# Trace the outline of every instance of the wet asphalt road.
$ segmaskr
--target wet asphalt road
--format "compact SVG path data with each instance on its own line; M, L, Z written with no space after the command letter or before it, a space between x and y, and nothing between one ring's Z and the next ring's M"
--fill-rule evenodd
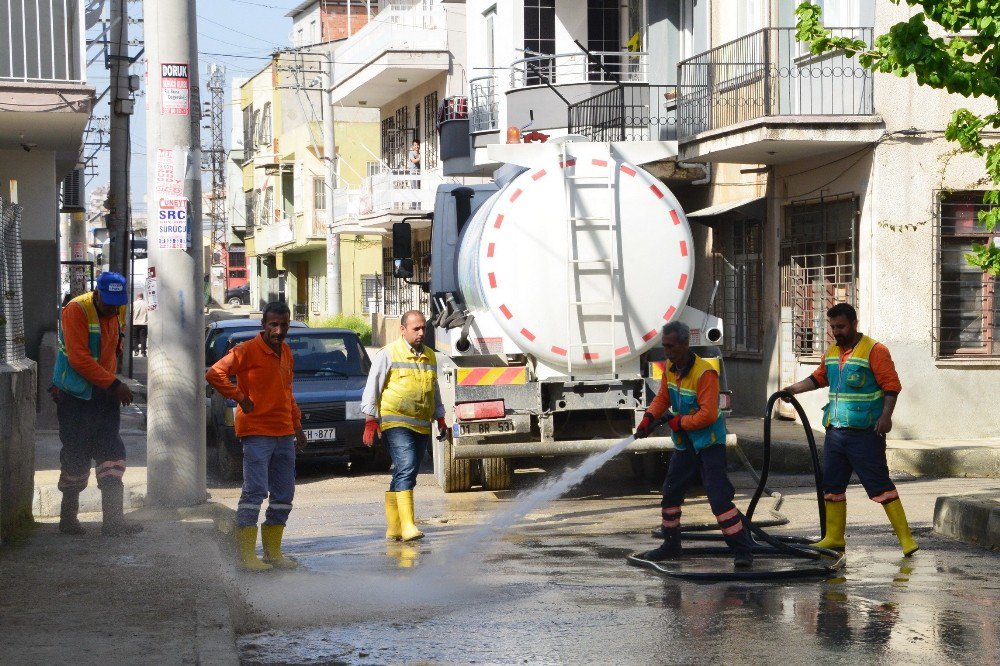
M387 486L387 475L352 476L343 469L303 470L285 548L303 563L305 571L267 576L241 575L237 581L252 611L239 642L245 664L535 663L664 664L668 663L995 664L1000 658L1000 555L933 537L929 529L934 498L942 494L1000 489L997 480L916 481L899 485L922 549L913 559L902 558L881 508L868 501L859 486L849 490L848 566L842 576L829 580L708 584L680 581L626 565L625 555L657 545L650 533L658 518L658 494L632 480L627 463L616 461L571 495L526 518L510 533L492 535L469 556L456 558L452 549L517 492L443 495L429 475L422 475L417 490L417 512L428 538L411 546L383 542L382 493ZM793 522L775 533L817 534L815 495L806 478L772 477L772 485L787 497L782 510ZM685 524L706 523L713 519L704 498L691 497L685 505ZM683 561L686 569L733 571L729 557ZM753 485L749 477L734 476L740 495L736 503L744 508ZM546 475L540 470L518 473L518 488L529 487ZM237 491L231 488L212 491L215 498L233 504ZM787 561L758 559L757 570L789 565ZM765 517L771 501L764 500L758 517Z

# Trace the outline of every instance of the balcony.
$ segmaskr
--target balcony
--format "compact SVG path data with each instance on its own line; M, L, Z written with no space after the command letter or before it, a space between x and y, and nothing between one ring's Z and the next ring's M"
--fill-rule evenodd
M275 247L277 247L295 242L295 226L291 220L285 219L268 225L257 227L254 236L256 254L265 254L273 252Z
M415 173L387 169L382 172L366 178L362 185L358 216L361 225L379 228L386 228L399 219L392 219L392 216L420 215L433 210L437 187L447 182L441 174L433 172Z
M583 52L545 55L535 54L514 62L511 67L510 86L507 92L507 125L541 130L566 128L566 116L567 100L571 105L622 84L646 83L647 77L647 54L643 52L597 52L587 54Z
M469 79L470 95L470 131L474 133L481 132L496 131L498 127L498 107L496 79L491 75Z
M819 56L810 54L806 45L796 40L794 28L765 28L679 63L677 127L681 160L757 164L780 164L824 153L859 147L879 139L884 125L873 109L873 74L842 51ZM832 28L834 34L872 43L873 28Z
M93 106L94 89L86 85L86 75L83 3L79 0L20 0L16 2L0 3L0 24L3 36L0 40L0 85L4 106L0 111L0 148L16 148L26 143L40 149L66 153L57 157L57 171L62 172L76 163L82 135Z
M582 135L595 142L640 141L677 141L676 108L677 87L672 85L651 85L643 83L624 83L571 105L568 110L568 133Z
M452 62L448 47L446 14L439 5L430 8L402 3L394 3L387 6L351 37L336 51L333 78L332 102L350 106L380 107L405 91L420 85L441 73L447 72Z

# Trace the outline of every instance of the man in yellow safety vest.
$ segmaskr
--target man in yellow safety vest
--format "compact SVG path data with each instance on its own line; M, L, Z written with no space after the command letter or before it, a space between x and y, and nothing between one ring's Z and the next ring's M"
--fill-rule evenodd
M393 463L394 471L385 499L387 526L386 539L409 541L424 537L414 522L413 493L420 464L430 442L431 422L436 421L440 434L447 431L437 378L436 354L423 343L427 321L421 312L412 309L401 317L400 339L382 349L374 358L361 403L361 410L367 417L363 439L366 446L373 446L376 436L383 436Z

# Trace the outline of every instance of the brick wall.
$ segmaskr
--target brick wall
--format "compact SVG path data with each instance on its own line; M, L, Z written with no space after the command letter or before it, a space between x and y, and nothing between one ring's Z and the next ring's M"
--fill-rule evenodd
M348 30L348 5L338 3L323 3L321 19L322 27L322 41L329 41L349 37ZM350 6L351 11L350 22L351 34L355 33L363 27L368 21L368 16L362 3L352 2ZM377 3L373 2L373 10L372 15L374 16Z

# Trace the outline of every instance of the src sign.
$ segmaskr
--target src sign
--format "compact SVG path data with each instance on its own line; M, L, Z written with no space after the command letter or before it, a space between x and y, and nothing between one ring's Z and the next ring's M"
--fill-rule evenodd
M189 67L187 63L162 63L161 68L161 115L189 115L190 109L190 90Z

